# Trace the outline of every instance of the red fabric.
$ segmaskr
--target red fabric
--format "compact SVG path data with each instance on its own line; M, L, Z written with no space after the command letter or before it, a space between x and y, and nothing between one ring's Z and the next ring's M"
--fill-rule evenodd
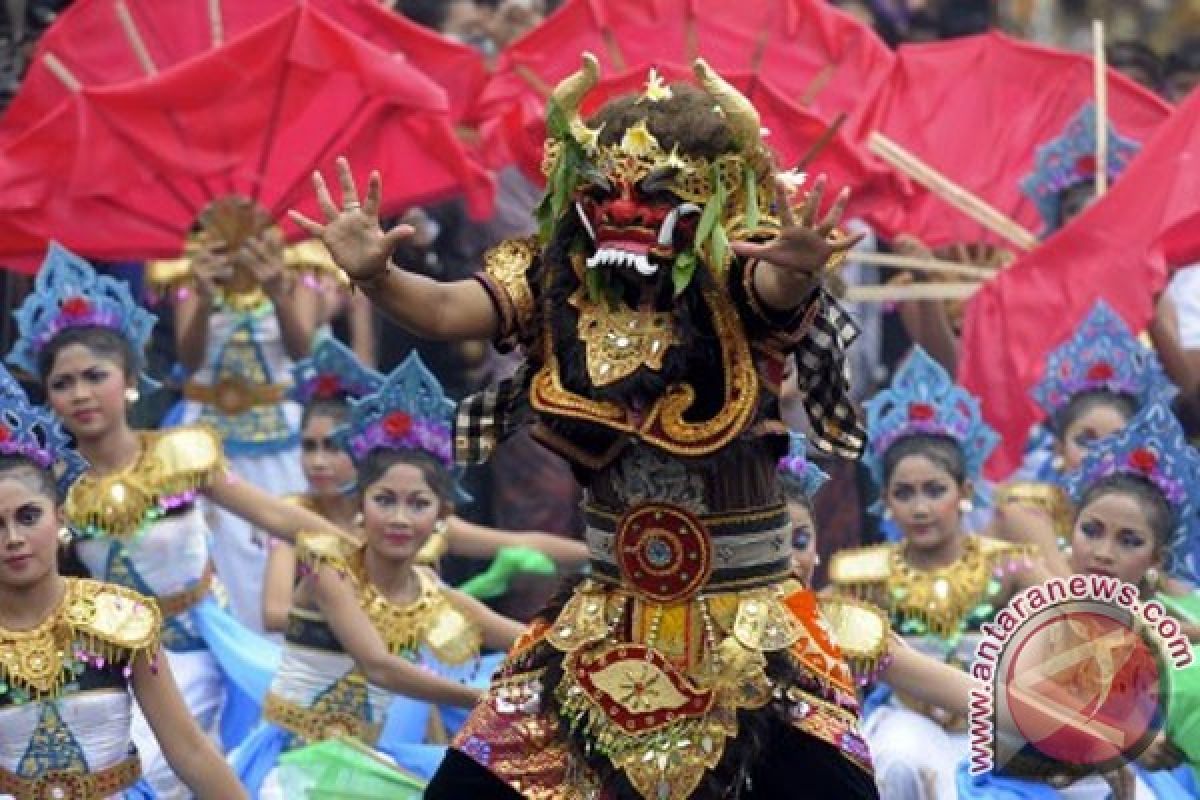
M5 148L0 163L0 211L35 215L37 231L90 258L131 259L177 255L198 212L213 199L232 193L253 197L277 219L292 207L319 219L309 178L314 167L322 169L336 189L333 161L341 153L349 158L362 188L370 168L378 168L384 177L384 214L465 191L475 216L490 214L491 184L486 174L469 162L451 129L444 92L407 63L371 45L310 6L293 6L214 51L184 62L152 79L110 88L86 89ZM0 256L22 255L21 242L0 238ZM299 232L286 222L284 231L294 238Z
M70 94L46 63L49 55L61 62L84 86L95 87L112 85L145 78L147 73L117 15L118 0L77 0L65 11L41 39L19 91L0 121L0 142L37 122ZM487 74L481 56L471 49L419 26L373 0L305 0L341 24L386 51L402 54L410 63L440 84L449 95L451 116L457 121L466 116ZM214 49L207 0L123 0L152 65L159 72ZM295 0L221 0L220 8L224 42L296 5Z
M1032 171L1038 146L1061 136L1068 123L1093 96L1093 65L1089 57L1014 40L998 32L948 41L900 47L892 70L860 108L847 133L862 142L873 131L880 131L965 188L979 196L1037 236L1044 226L1033 204L1021 193L1020 181ZM906 209L904 229L934 247L961 242L999 242L998 238L936 196L926 193ZM1109 117L1118 133L1143 144L1170 114L1171 107L1126 77L1108 70Z
M1027 254L985 285L970 301L965 317L959 379L964 386L982 398L985 419L1002 434L1001 444L989 465L989 475L1002 478L1019 464L1029 428L1040 416L1028 392L1042 376L1046 354L1069 337L1097 299L1103 298L1136 331L1144 330L1153 312L1153 298L1165 286L1170 268L1182 266L1181 231L1194 231L1200 212L1200 95L1195 92L1153 136L1110 192L1034 251Z
M505 50L479 98L478 116L490 120L491 133L517 135L511 154L524 167L529 156L520 154L522 130L544 117L544 102L551 88L580 67L580 52L591 51L600 60L602 75L634 74L643 79L650 65L690 64L696 56L704 56L719 73L753 75L791 103L808 102L808 109L826 120L854 108L866 89L888 71L893 55L870 29L822 0L763 0L751 4L713 0L569 0L548 19ZM495 136L484 136L494 146Z
M852 195L846 216L863 218L887 235L896 234L902 217L900 210L913 191L907 181L876 162L839 132L804 170L811 176L826 174L832 188L851 187ZM768 133L765 139L782 167L787 168L796 164L827 129L830 123L793 102L769 84L748 73L726 72L723 77L745 94L754 104ZM545 180L541 171L542 151L546 133L542 109L527 98L521 98L519 103L484 129L485 140L498 144L506 155L512 158L530 180L542 186ZM643 91L648 70L637 68L602 80L586 97L580 112L587 117L612 98ZM691 68L661 63L657 68L666 83L695 83Z

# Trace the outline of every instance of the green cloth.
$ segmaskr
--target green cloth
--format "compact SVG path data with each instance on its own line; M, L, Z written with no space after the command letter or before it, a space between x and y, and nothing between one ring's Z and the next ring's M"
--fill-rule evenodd
M286 797L307 800L416 800L423 796L425 783L397 767L389 766L382 756L374 755L351 743L336 739L321 742L283 754L280 758L279 781Z
M461 591L481 600L493 599L506 593L512 577L520 573L530 573L544 575L554 575L557 568L553 560L539 551L525 547L505 547L499 549L492 563L486 571L473 577L457 587Z
M1169 696L1167 712L1166 729L1169 740L1184 753L1198 783L1200 783L1200 648L1192 644L1193 661L1190 665L1179 670L1169 669ZM1156 599L1177 619L1195 624L1200 623L1200 594L1193 594L1181 597L1170 597L1159 594Z

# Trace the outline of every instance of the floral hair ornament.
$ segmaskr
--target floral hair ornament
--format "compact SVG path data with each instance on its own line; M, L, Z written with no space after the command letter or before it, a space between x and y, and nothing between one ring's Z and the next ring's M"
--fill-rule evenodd
M1062 135L1039 147L1036 153L1034 170L1021 181L1021 190L1034 204L1044 224L1043 233L1048 233L1061 225L1061 207L1060 192L1080 184L1094 180L1097 169L1096 156L1096 108L1090 101L1071 119ZM1108 129L1107 175L1110 181L1115 180L1141 148L1138 142L1120 135L1109 122Z
M446 396L438 380L426 367L415 350L384 379L377 391L351 403L349 420L335 435L358 466L377 449L420 450L434 457L457 477L453 455L453 429L455 403ZM456 484L456 492L459 499L465 502L471 498Z
M341 400L358 399L378 391L385 378L378 372L363 365L349 348L333 337L323 336L314 347L311 356L296 363L292 368L293 386L290 395L293 400L305 405L318 400Z
M801 433L789 432L789 451L778 463L777 474L787 493L801 494L811 500L828 479L829 475L808 459L807 450L807 438Z
M865 403L869 444L864 461L877 485L884 486L884 462L887 451L902 438L918 434L940 435L953 439L961 449L968 479L976 479L998 441L998 436L982 419L979 400L955 384L948 373L920 347L914 347L887 389L879 392ZM977 505L984 504L984 499L977 489L975 500Z
M59 495L63 496L74 481L87 467L86 461L70 446L69 438L54 415L41 407L32 405L19 384L4 367L0 365L0 454L24 457L43 469L54 472Z
M1032 389L1032 396L1049 418L1068 405L1075 395L1088 390L1105 390L1133 397L1140 409L1156 398L1170 398L1176 391L1152 350L1139 342L1122 319L1102 300L1097 302L1069 340L1049 354L1043 379Z
M1088 489L1101 479L1117 474L1138 476L1148 481L1162 493L1173 511L1174 527L1165 549L1165 567L1172 576L1193 583L1200 579L1200 509L1196 494L1200 487L1200 453L1190 446L1175 415L1162 403L1154 402L1142 410L1124 429L1095 443L1085 457L1080 469L1068 477L1068 489L1076 505L1080 505Z
M36 278L34 288L14 314L20 336L7 359L9 363L32 374L38 374L38 358L43 348L58 334L68 329L97 327L112 330L127 341L136 355L140 358L157 320L156 316L139 305L125 283L112 277L99 275L89 263L55 242L51 242ZM146 390L157 388L157 384L143 374L139 380Z

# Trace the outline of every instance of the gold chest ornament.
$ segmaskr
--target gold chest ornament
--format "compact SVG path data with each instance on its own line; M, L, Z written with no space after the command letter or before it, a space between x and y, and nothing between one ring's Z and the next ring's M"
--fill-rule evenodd
M399 604L382 595L367 578L363 561L364 547L347 539L327 534L301 534L297 554L298 562L315 571L322 565L331 567L353 582L365 613L391 653L399 655L415 653L424 647L444 665L457 666L478 659L482 645L482 631L452 604L436 576L426 568L415 567L420 586L417 598L411 603Z
M8 693L15 702L29 702L55 696L89 665L100 668L110 664L127 664L139 654L157 652L161 617L154 601L125 588L91 580L66 578L66 591L58 609L48 618L30 631L12 631L0 628L0 695Z

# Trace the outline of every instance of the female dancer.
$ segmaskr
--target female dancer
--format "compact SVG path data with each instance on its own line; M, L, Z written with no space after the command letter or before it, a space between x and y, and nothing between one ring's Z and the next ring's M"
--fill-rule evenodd
M1103 301L1099 301L1071 338L1049 355L1043 379L1033 390L1033 396L1046 415L1046 426L1053 435L1052 456L1024 479L1010 482L995 492L996 517L991 532L1002 539L1038 544L1048 563L1061 572L1067 555L1060 555L1070 537L1072 515L1063 488L1067 476L1078 469L1089 448L1099 440L1122 429L1137 411L1156 399L1169 397L1174 391L1154 353L1138 341L1123 322Z
M156 597L163 614L162 642L190 711L204 730L214 731L219 723L227 746L237 743L252 723L253 708L221 715L223 702L234 688L255 695L255 687L227 683L253 672L244 668L244 659L262 653L251 634L237 625L213 600L208 525L196 501L200 495L231 509L278 535L289 536L300 530L336 530L317 515L288 505L229 473L216 435L205 427L184 427L161 432L131 430L126 420L127 405L135 399L140 354L155 318L133 301L124 283L97 275L85 261L52 244L32 292L16 314L20 337L9 360L40 376L49 402L91 467L70 487L63 512L75 538L74 549L92 576ZM135 720L135 734L150 783L164 797L179 788L140 718Z
M355 483L354 463L349 454L336 443L335 431L345 424L349 414L349 401L377 391L384 378L363 366L349 349L332 338L322 338L315 347L311 358L299 362L294 370L295 398L305 406L301 420L302 465L310 491L289 499L319 514L348 533L359 528L356 497L346 489ZM518 571L546 572L554 567L546 562L546 556L569 568L586 560L585 544L548 533L502 531L468 522L453 514L438 526L418 555L418 562L435 566L443 554L497 558L491 569L471 579L472 595L487 598L502 595L512 574ZM294 586L295 551L287 542L273 541L266 571L263 614L267 630L284 631Z
M665 85L654 75L641 95L612 99L585 123L578 110L599 76L596 59L586 56L583 69L560 84L552 99L546 162L552 188L538 210L539 238L506 242L489 254L485 271L470 281L439 283L390 266L389 254L411 229L383 233L376 220L381 188L376 174L362 203L344 161L340 166L344 207L339 212L320 177L315 181L327 225L297 218L390 316L417 335L446 340L492 337L502 346L523 345L529 361L514 378L465 402L456 419L455 449L467 462L484 458L496 442L527 420L536 439L568 459L585 490L591 575L556 601L519 643L427 789L427 797L605 797L665 800L798 796L860 798L876 796L866 750L858 733L853 682L835 655L814 667L807 648L816 646L779 594L790 572L789 521L774 471L788 444L778 411L779 378L788 353L799 351L800 383L814 428L826 446L856 456L863 441L845 384L843 347L854 331L821 282L857 239L835 232L846 197L820 216L824 181L817 181L795 220L787 191L779 185L754 107L701 60L694 65L699 85Z
M1094 446L1069 480L1068 488L1078 510L1074 518L1069 562L1072 573L1099 575L1136 588L1137 602L1143 606L1156 600L1180 621L1200 622L1200 597L1193 593L1173 596L1165 586L1166 576L1194 584L1200 564L1200 525L1196 513L1200 505L1200 456L1188 444L1178 423L1167 407L1152 403L1117 433ZM1194 798L1198 787L1187 771L1166 772L1183 763L1200 764L1200 745L1194 729L1200 717L1200 669L1192 646L1193 664L1174 671L1167 649L1179 646L1181 638L1160 640L1165 652L1159 679L1169 682L1169 692L1165 698L1165 726L1143 750L1130 754L1137 758L1137 797ZM960 797L1053 798L1059 794L1043 786L993 775L972 779L960 768ZM1099 659L1086 659L1077 671L1082 679L1094 678ZM1090 796L1104 797L1104 787L1087 778L1072 791L1094 790ZM1055 650L1068 649L1073 642L1059 642Z
M356 404L351 411L345 444L357 462L362 543L340 536L302 536L297 554L308 575L297 587L289 617L284 655L264 708L265 723L234 755L235 768L253 794L263 797L281 797L276 764L282 751L344 733L389 751L418 772L430 770L413 760L418 750L403 745L398 749L378 740L392 691L428 702L467 708L476 702L481 692L454 679L467 679L478 664L480 647L505 651L521 632L521 625L500 616L472 598L443 586L431 568L416 565L417 554L452 509L455 483L448 470L452 406L434 379L414 353L388 377L377 393Z
M160 619L155 602L123 586L59 576L58 564L61 524L57 495L83 467L56 421L45 411L30 406L16 381L0 366L0 797L30 800L69 798L155 798L142 780L138 752L131 744L132 701L135 697L169 764L195 794L206 800L240 799L246 795L211 743L197 727L174 684L168 660L158 658Z
M280 496L304 490L299 464L298 439L300 406L286 397L293 361L307 356L323 311L323 297L311 275L325 271L330 259L319 242L285 248L279 229L263 210L245 198L228 197L215 202L198 217L199 232L177 273L169 277L174 289L166 294L175 301L176 354L188 377L178 423L204 422L218 432L234 472L247 481ZM266 539L255 537L252 525L219 506L210 510L213 535L218 545L212 553L216 570L225 585L233 615L252 630L262 630L261 580L267 557Z
M866 460L882 492L882 507L903 531L902 541L836 553L831 563L830 578L838 593L866 600L889 612L894 630L921 652L960 666L970 663L974 655L973 633L1018 590L1045 574L1031 562L1035 549L966 533L961 518L972 509L982 466L995 443L995 435L982 421L977 400L953 384L947 373L917 347L895 375L892 385L866 403L871 444ZM890 701L867 716L864 727L875 761L883 798L953 797L955 766L965 752L965 718L947 714L895 691Z

